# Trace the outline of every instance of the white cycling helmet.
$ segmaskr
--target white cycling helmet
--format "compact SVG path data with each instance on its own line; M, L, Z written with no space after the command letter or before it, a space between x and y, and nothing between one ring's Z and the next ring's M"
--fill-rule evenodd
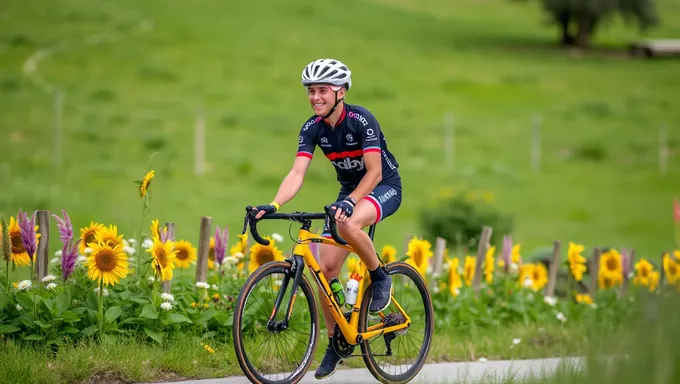
M351 86L351 72L347 66L338 60L330 59L318 59L308 64L302 71L302 83L306 86L313 84L318 84L322 83L326 84L330 84L338 86L346 86L347 90L349 90Z

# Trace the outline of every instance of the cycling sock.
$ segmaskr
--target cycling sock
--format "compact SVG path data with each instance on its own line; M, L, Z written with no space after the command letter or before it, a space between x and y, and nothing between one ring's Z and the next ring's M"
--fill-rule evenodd
M370 278L372 282L376 282L384 280L388 277L387 276L383 270L379 265L376 270L369 270Z

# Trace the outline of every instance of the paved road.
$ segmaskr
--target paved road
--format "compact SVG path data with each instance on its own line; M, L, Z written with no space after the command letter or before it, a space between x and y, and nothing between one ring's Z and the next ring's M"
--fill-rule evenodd
M478 383L482 379L488 379L492 382L510 376L517 378L532 375L541 376L546 373L554 372L561 362L575 366L582 366L582 358L575 357L562 359L558 358L527 360L510 360L475 362L465 362L430 364L424 366L420 373L411 383ZM378 383L364 367L359 369L340 369L332 376L325 380L319 381L313 378L313 370L309 371L300 383L333 384L358 383ZM250 382L244 377L228 377L230 378L179 381L172 384L246 384Z

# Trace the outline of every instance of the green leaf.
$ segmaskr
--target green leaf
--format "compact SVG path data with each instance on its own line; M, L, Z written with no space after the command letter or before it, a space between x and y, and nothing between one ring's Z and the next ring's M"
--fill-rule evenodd
M34 323L44 329L46 329L52 327L52 324L46 323L44 323L40 320L36 320Z
M113 335L109 334L103 334L102 336L102 340L104 343L105 344L111 345L116 343L117 339L117 337Z
M143 308L141 313L139 317L144 318L152 319L156 319L158 316L155 306L152 304L146 304Z
M97 332L99 328L98 325L92 325L82 330L81 333L84 337L92 336L93 335Z
M68 326L68 327L63 328L63 332L73 334L81 332L77 328Z
M88 308L98 311L99 303L99 299L97 295L92 291L90 291L87 296L86 303Z
M200 320L202 322L206 322L212 318L216 314L216 310L212 309L211 309L204 311L201 313Z
M31 296L24 292L16 292L15 297L17 301L18 304L26 310L33 310L33 307L34 303L31 297Z
M37 340L42 340L47 336L43 335L42 336L40 335L33 334L26 336L22 339L27 340L34 340L39 341Z
M148 336L158 343L161 344L163 340L163 335L162 333L145 327L144 330L147 335Z
M149 303L149 299L145 298L137 297L131 297L129 300L133 302L141 304L145 304Z
M76 308L70 310L70 311L79 316L83 314L83 313L87 311L87 308L83 307L78 307Z
M56 316L61 316L63 312L67 310L71 303L71 295L70 290L67 289L56 298L55 303L55 312L54 312Z
M193 323L189 318L182 314L176 313L170 313L164 321L165 324L173 324L185 322L190 324Z
M70 323L81 321L81 319L78 315L71 311L67 310L62 313L61 316L63 320L64 321Z
M0 325L0 334L7 334L15 332L21 330L21 329L13 325L7 324L2 324L4 325Z
M7 293L3 292L1 293L0 294L0 311L1 311L10 303L11 299L9 295Z
M120 316L122 312L122 308L119 306L115 306L107 309L105 313L105 319L107 323L111 323L115 320Z

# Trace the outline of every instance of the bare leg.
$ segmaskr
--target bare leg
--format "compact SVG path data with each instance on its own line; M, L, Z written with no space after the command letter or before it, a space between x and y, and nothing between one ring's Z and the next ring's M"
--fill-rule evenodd
M338 276L343 264L349 253L347 250L334 246L326 244L320 244L319 250L320 258L319 265L324 276L329 280L330 280ZM325 295L319 286L319 304L323 311L324 318L328 333L328 337L332 337L335 324L335 320L331 309L326 304L322 296Z

